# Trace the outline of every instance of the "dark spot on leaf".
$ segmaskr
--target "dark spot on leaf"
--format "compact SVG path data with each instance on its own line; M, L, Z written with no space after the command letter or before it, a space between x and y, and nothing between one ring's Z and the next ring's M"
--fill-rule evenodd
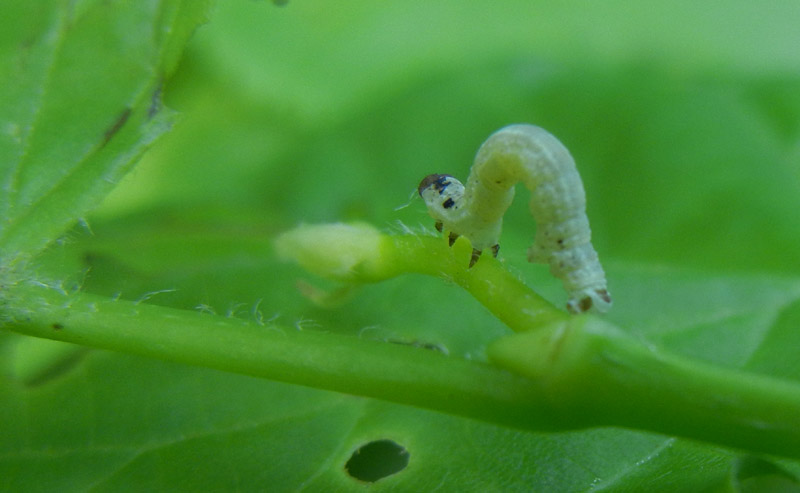
M114 136L122 128L129 118L132 112L131 108L125 108L114 123L114 124L109 127L104 134L103 143L102 141L101 147L104 147Z
M447 198L442 204L443 208L448 209L452 207L455 203L453 199L451 198Z
M83 253L82 260L85 265L91 266L96 262L99 255L94 252L88 251Z
M60 323L53 323L51 326L52 329L56 330L60 330L64 329L64 325Z
M398 473L407 467L409 460L409 454L406 449L392 440L384 439L367 443L354 452L345 465L346 472L353 478L367 482L374 482L391 475Z

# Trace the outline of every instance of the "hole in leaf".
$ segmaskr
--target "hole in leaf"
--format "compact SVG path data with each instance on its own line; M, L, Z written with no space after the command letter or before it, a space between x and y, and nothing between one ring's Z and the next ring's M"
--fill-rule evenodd
M384 439L370 442L362 446L354 452L346 464L345 469L350 476L356 479L367 482L374 482L401 471L408 465L409 453L404 447L391 440Z

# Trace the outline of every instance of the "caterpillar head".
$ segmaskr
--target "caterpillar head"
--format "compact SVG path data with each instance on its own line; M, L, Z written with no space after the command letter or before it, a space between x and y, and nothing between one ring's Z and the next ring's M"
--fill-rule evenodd
M419 194L424 200L429 213L435 220L447 223L454 212L461 208L465 189L463 184L455 178L446 174L432 174L425 177L420 183L418 189Z

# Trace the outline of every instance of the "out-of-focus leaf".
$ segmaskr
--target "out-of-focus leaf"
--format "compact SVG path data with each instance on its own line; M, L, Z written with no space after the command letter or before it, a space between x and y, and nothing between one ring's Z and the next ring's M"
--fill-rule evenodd
M30 2L17 0L4 3L0 55L0 143L0 217L0 256L6 265L35 254L102 199L150 144L169 127L172 117L161 106L160 96L163 82L176 63L181 49L196 25L204 18L208 2L155 1L151 2Z

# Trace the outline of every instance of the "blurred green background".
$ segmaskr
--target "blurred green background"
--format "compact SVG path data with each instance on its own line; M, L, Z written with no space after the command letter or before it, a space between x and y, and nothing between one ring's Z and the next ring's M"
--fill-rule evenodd
M335 308L318 307L303 292L336 289L273 257L272 239L300 222L365 221L392 232L433 230L421 200L410 200L420 179L433 171L466 177L477 147L492 131L513 122L531 122L552 131L571 151L583 176L595 244L608 274L615 305L608 318L653 342L688 355L731 366L745 365L780 312L800 294L800 46L800 4L794 0L706 2L680 1L331 2L294 0L282 8L263 1L225 0L193 38L177 71L164 87L165 104L181 112L179 124L153 148L99 209L42 260L42 270L62 273L87 291L259 321L273 319L283 327L332 331L397 342L440 345L451 355L484 360L484 345L508 330L463 292L440 281L413 276L363 288ZM651 435L615 430L554 434L521 433L413 409L119 355L91 351L70 362L60 379L21 392L37 426L29 448L69 450L61 464L101 461L100 480L83 468L89 483L110 490L124 484L189 489L237 477L244 491L269 482L292 491L345 483L341 465L362 441L390 436L411 451L410 469L385 488L430 488L440 483L475 491L584 490L603 484L640 488L668 485L670 491L698 491L727 482L736 454ZM522 189L506 220L500 251L507 266L560 307L566 297L545 266L527 264L524 254L535 230ZM57 459L26 460L24 455L3 462L39 474ZM205 467L223 451L222 469ZM59 416L51 411L53 401L65 406ZM89 404L74 404L76 394Z
M166 104L183 112L178 126L155 147L91 220L94 235L87 288L136 298L144 292L178 288L155 301L187 307L203 306L219 313L258 307L290 324L306 321L351 332L397 319L418 337L448 319L416 285L442 292L436 281L413 279L373 288L337 311L318 310L291 287L304 273L275 261L270 250L273 236L302 222L363 220L389 231L432 229L420 200L410 199L420 179L433 171L466 177L477 147L493 131L512 122L529 122L548 128L572 151L584 180L595 245L607 270L617 306L609 317L629 324L673 304L685 307L714 303L658 283L668 277L664 269L716 274L791 275L800 272L800 71L800 53L796 48L800 7L793 1L771 3L769 7L739 1L719 5L606 2L499 3L409 2L393 5L353 2L334 6L298 1L281 8L262 2L222 1L209 24L197 30L175 77L165 87ZM523 256L536 228L526 209L527 191L522 189L507 218L500 251L509 265L561 307L564 296L544 266L526 264ZM494 319L477 315L464 323L504 330ZM472 302L448 289L456 306Z
M572 150L585 182L597 247L603 259L667 263L708 269L798 272L797 235L800 90L797 2L699 4L692 2L602 2L502 3L411 2L393 5L352 2L334 6L300 1L280 8L262 2L222 1L210 24L197 31L178 73L165 89L167 104L183 112L182 122L142 163L105 206L102 214L179 204L246 209L281 230L301 221L367 220L382 226L400 220L413 227L429 222L418 202L398 213L421 177L433 171L466 176L476 148L491 132L508 123L527 121L548 128ZM530 238L534 228L522 204L513 208L505 236Z

